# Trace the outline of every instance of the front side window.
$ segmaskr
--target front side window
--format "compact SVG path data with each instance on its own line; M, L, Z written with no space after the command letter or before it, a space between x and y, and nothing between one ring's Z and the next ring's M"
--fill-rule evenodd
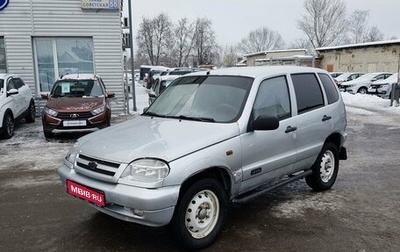
M324 106L324 101L322 91L318 81L316 77L313 73L307 73L305 74L292 74L291 76L293 83L296 95L298 114L300 114Z
M242 111L254 78L243 77L223 76L191 76L189 77L183 77L171 83L169 87L164 90L160 96L149 108L145 114L166 117L194 120L199 120L215 122L232 122L238 119Z
M252 113L253 118L256 119L260 116L276 117L281 120L285 119L291 116L290 100L286 77L282 76L265 80L261 83L254 105Z
M94 73L93 54L93 42L91 38L34 38L35 47L35 51L37 75L36 79L39 84L39 88L40 92L47 92L51 90L56 79L66 74L87 73Z
M0 73L6 73L6 62L5 47L4 38L2 37L0 37Z

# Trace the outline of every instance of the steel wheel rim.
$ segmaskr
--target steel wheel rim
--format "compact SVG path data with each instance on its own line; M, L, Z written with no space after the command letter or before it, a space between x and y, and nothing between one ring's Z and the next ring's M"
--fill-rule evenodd
M324 154L321 159L320 168L320 172L321 180L326 183L328 183L332 177L334 173L335 165L335 157L332 151L328 150L324 153Z
M220 207L218 197L212 191L208 190L204 190L197 193L190 201L187 207L185 217L185 225L191 236L196 239L200 239L205 237L211 233L216 225L218 220L219 216Z

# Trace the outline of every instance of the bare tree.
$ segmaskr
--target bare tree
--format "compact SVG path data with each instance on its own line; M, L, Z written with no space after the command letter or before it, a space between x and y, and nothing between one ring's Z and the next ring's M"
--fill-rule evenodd
M195 52L198 63L198 65L208 64L212 64L214 60L218 57L218 46L216 43L214 30L212 28L212 23L210 19L204 18L197 18L195 23L194 36L193 38L194 42Z
M242 39L238 46L240 51L245 54L264 51L276 49L281 49L285 44L281 36L278 32L272 30L267 27L262 27L257 29L250 32L247 37Z
M188 63L187 60L192 51L194 42L193 37L194 32L193 25L187 18L183 18L179 20L178 19L178 23L174 29L175 40L175 44L173 48L174 48L172 54L175 59L175 65L179 67L186 65L187 67Z
M376 26L372 26L368 31L364 38L364 42L369 42L380 41L384 39L384 35Z
M298 28L303 31L314 48L339 44L346 34L347 25L346 16L346 8L345 3L341 0L305 0L304 5L307 14L303 16L301 20L298 20Z
M367 27L367 19L369 15L369 11L367 10L362 11L360 10L355 10L351 15L349 19L349 32L348 43L360 43L364 42L364 37L366 36L368 28Z
M136 38L139 49L146 53L148 57L150 65L160 65L160 58L165 57L167 53L168 40L170 42L172 24L169 18L166 14L161 13L153 19L143 18L142 23L140 24L138 32Z
M349 32L348 37L346 43L360 43L378 41L383 39L384 35L379 29L375 26L369 28L368 26L369 10L360 11L362 10L355 10L351 15L349 19Z
M227 67L231 67L235 66L238 60L238 52L236 47L232 46L226 46L223 54L223 66Z

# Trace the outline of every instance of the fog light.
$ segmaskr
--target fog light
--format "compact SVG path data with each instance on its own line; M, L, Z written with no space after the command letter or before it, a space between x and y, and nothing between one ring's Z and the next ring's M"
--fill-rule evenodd
M133 214L141 217L144 215L144 211L139 209L134 209L133 212Z

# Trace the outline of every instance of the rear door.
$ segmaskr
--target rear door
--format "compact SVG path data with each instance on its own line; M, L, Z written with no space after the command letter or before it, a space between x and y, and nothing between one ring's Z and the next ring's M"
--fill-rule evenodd
M332 130L332 126L331 121L333 116L329 110L325 109L325 102L323 90L316 73L302 73L300 74L292 74L291 77L295 91L297 108L295 112L297 115L297 123L298 127L297 132L297 160L295 167L295 171L306 169L311 167L321 150L325 140Z

